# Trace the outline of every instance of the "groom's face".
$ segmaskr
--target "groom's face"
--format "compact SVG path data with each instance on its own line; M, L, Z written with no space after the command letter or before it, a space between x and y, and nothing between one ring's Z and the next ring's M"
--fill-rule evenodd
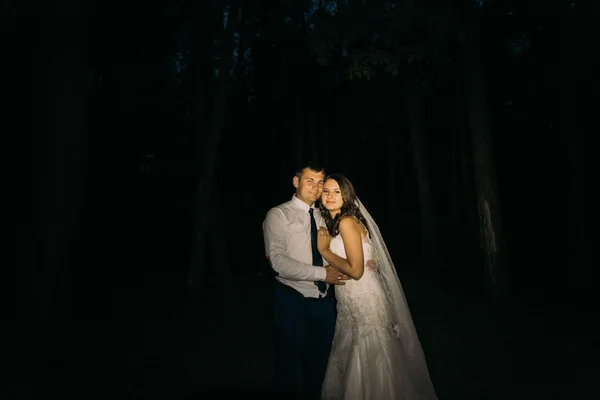
M300 177L294 176L293 183L296 189L296 197L297 197L311 207L321 195L323 190L324 174L323 172L317 172L309 169L305 169Z

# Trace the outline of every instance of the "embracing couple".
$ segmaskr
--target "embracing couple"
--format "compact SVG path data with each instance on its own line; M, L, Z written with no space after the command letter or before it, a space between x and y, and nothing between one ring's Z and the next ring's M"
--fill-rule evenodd
M340 173L326 176L323 168L309 163L299 168L292 180L296 191L291 200L269 210L263 225L266 254L276 275L274 294L275 349L274 386L280 398L295 398L299 394L306 399L385 400L437 400L425 359L397 273L377 226L356 195L352 183Z

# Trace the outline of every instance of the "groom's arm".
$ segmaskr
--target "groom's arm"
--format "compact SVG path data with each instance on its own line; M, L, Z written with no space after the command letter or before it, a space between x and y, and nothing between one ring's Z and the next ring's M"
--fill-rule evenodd
M281 277L285 279L297 281L324 281L326 277L326 272L325 268L318 266L314 266L300 262L292 258L287 255L285 229L287 223L281 210L274 208L267 213L263 226L263 233L265 244L266 255L269 260L274 271Z

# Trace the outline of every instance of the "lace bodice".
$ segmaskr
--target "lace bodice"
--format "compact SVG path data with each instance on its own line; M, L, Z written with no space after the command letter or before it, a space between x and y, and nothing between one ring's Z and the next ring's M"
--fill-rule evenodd
M369 331L375 327L393 331L390 319L385 295L377 273L366 267L366 261L374 259L371 242L367 234L362 241L365 264L364 275L358 280L348 279L345 285L340 285L335 287L338 304L338 322L343 325L348 324L355 334L362 334ZM346 254L342 237L339 235L331 239L330 250L341 257L346 258Z

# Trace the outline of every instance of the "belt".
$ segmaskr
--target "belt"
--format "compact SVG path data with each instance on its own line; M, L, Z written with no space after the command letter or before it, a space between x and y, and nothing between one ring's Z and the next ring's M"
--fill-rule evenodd
M318 298L310 297L306 297L301 293L295 289L283 283L276 279L275 281L277 285L281 287L286 291L302 297L307 300L312 301L322 301L322 300L330 298L332 289L331 291L333 285L330 285L327 291L327 296L324 296L320 293Z

